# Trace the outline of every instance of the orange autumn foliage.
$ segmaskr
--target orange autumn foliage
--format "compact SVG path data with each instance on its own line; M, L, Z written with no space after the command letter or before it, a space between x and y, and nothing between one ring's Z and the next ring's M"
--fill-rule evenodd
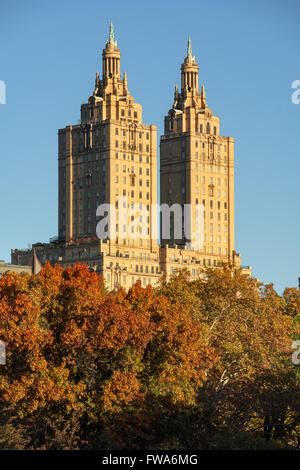
M182 272L154 289L150 285L143 289L139 281L128 291L107 292L101 277L82 264L66 269L47 263L39 275L7 274L0 278L0 339L6 343L7 364L0 367L0 424L17 440L16 447L39 448L93 448L165 446L213 446L220 433L247 432L254 429L271 430L268 435L278 435L282 420L297 432L296 411L300 399L297 393L298 380L290 360L292 339L296 331L294 319L299 297L293 290L287 290L282 299L271 286L260 285L229 266L216 270L207 270L205 280L191 281L187 273ZM12 433L12 419L16 430Z

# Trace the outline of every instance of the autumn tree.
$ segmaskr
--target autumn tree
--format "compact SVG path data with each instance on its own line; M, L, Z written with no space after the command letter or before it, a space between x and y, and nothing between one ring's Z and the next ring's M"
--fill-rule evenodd
M163 294L159 295L149 286L144 290L138 282L127 292L121 289L111 293L106 292L101 278L80 263L73 268L62 269L59 265L52 267L47 263L38 276L7 274L0 279L0 337L7 345L7 364L0 369L0 401L5 411L4 420L14 419L16 425L25 426L29 441L26 448L113 448L150 446L154 442L159 443L163 440L161 423L167 426L169 435L174 434L180 422L175 416L195 408L199 391L207 378L208 372L218 358L215 348L209 345L206 326L190 315L189 309L179 301L171 302Z
M300 290L299 290L295 288L286 288L283 293L283 297L285 301L285 312L296 320L300 321Z
M243 275L242 271L225 265L222 269L207 269L202 280L190 281L186 273L172 277L169 283L163 282L158 291L173 300L179 295L182 301L193 306L193 315L209 328L209 342L219 353L218 361L210 371L200 394L199 404L203 418L202 429L210 435L212 440L222 434L225 440L239 433L244 433L245 439L249 439L248 434L259 430L264 439L277 439L291 434L291 415L295 416L295 411L299 405L299 385L291 359L291 347L292 339L295 334L294 325L290 317L284 315L285 301L275 291L272 285L264 285Z
M81 263L67 269L47 263L39 275L6 274L0 278L0 339L6 343L7 363L0 367L0 448L19 449L128 449L286 448L297 445L300 440L300 401L297 368L291 361L291 342L297 336L299 295L294 289L287 289L281 298L271 285L262 285L230 266L205 270L203 279L191 280L186 270L168 279L164 278L158 288L142 287L139 281L128 290L106 291L102 278Z

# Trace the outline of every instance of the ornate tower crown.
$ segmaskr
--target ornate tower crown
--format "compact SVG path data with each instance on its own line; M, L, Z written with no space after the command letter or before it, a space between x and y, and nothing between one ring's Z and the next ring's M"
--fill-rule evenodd
M185 90L188 92L192 91L197 94L198 92L198 65L195 60L195 56L192 55L192 49L190 36L188 39L187 54L184 58L184 61L181 67L181 91Z
M103 60L103 79L111 79L114 77L119 80L120 76L120 51L117 46L117 42L114 38L114 28L112 22L110 22L109 35L109 40L105 42L105 47L102 54Z

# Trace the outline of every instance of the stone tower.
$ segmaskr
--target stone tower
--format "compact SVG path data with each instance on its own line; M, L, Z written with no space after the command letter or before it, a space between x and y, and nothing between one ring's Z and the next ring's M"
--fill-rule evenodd
M100 218L96 216L97 208L102 204L111 204L115 210L116 218L113 229L113 236L99 242L103 265L102 270L106 281L115 287L116 267L118 272L117 279L122 278L120 284L127 288L140 277L143 284L153 282L150 275L156 275L159 271L157 239L151 240L151 205L157 203L157 128L153 125L142 124L142 106L136 103L128 90L126 72L121 79L120 68L120 51L115 40L113 26L111 22L109 36L102 53L102 79L97 71L94 90L87 103L81 106L81 123L59 130L59 238L69 244L83 239L88 240L96 239L96 228ZM137 260L143 260L142 266Z
M234 138L220 136L219 118L208 109L204 87L199 92L198 83L198 66L192 53L191 41L189 37L188 41L187 54L181 67L181 91L176 85L173 105L164 121L164 134L161 138L160 145L161 202L169 205L178 204L182 207L182 225L184 225L184 205L191 205L192 215L188 232L183 233L183 237L179 238L175 228L176 220L171 212L171 241L165 240L162 235L162 246L176 245L186 249L191 249L199 260L201 265L216 265L220 262L231 261L234 255ZM202 210L203 226L203 237L199 236L199 223L196 216L197 206ZM189 233L193 233L197 236L192 240Z

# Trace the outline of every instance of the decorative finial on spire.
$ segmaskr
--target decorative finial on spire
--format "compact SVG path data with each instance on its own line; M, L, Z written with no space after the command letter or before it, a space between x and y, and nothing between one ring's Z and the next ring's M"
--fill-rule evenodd
M205 89L204 85L202 85L201 90L201 109L205 109L207 108L206 99Z
M124 70L123 77L123 91L124 95L127 95L128 93L127 76L127 75L125 71Z
M175 87L174 96L174 101L173 108L176 108L179 97L178 88L177 84Z
M195 61L195 57L192 56L192 50L191 39L192 38L188 37L188 42L187 53L187 57L186 55L185 59L190 60L190 58L193 64Z
M112 43L113 45L114 41L114 28L111 20L110 22L109 37L109 43Z
M114 27L112 21L110 21L109 36L109 40L105 42L107 43L105 44L110 44L116 48L117 48L117 41L114 40Z
M95 96L97 96L100 88L100 84L99 73L97 70L96 75L95 84L95 88L93 94Z
M192 58L192 50L191 43L191 39L192 38L188 37L188 41L187 56L188 58Z

